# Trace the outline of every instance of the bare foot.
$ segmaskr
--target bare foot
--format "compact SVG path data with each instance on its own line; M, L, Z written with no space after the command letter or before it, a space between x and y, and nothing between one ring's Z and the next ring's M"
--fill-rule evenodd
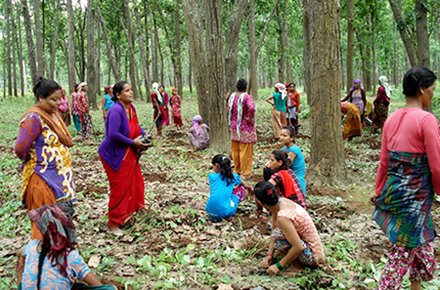
M110 234L119 236L124 234L124 232L117 226L109 226L108 231L107 229L107 234Z
M292 276L303 271L304 269L304 267L299 261L295 260L296 261L292 262L291 266L286 269L283 274L284 275L288 276Z

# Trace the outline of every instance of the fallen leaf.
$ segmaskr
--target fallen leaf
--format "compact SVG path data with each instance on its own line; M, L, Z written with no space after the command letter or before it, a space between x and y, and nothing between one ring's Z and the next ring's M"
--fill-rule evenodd
M99 265L101 259L101 255L99 254L95 254L91 256L88 262L88 266L91 268L97 268Z

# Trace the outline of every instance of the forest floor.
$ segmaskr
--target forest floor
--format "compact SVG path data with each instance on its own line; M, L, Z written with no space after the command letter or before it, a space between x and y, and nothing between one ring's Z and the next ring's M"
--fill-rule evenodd
M271 226L259 221L254 213L255 204L249 199L238 205L244 212L235 214L231 220L212 223L204 210L209 193L208 175L211 170L211 159L217 152L191 152L187 133L197 109L196 98L183 96L183 127L177 130L170 126L165 131L165 138L159 141L141 157L141 167L145 182L146 210L136 216L136 224L125 230L125 235L118 237L106 234L109 188L107 178L97 153L98 146L84 146L77 141L72 149L74 178L79 201L75 221L79 240L78 249L84 259L102 281L114 284L120 289L370 289L375 286L384 266L385 258L392 245L371 218L373 207L368 204L368 196L373 190L381 143L379 134L373 134L369 128L364 129L363 136L345 144L347 175L339 177L354 181L344 189L327 186L307 188L308 211L315 222L326 251L327 263L323 269L308 269L292 277L266 275L257 266L266 254ZM21 182L20 162L13 152L20 117L34 101L28 97L20 100L8 99L0 103L0 204L0 289L15 289L15 251L26 244L30 237L30 222L20 202ZM262 168L271 151L282 147L272 138L271 107L258 99L256 119L258 141L255 146L252 185L262 180ZM297 144L302 148L305 159L309 161L310 123L310 111L303 97L299 133ZM152 105L137 100L135 104L142 128L148 129L152 121ZM98 141L103 139L104 128L101 111L92 111ZM424 289L439 289L440 281L438 272L433 281L424 284ZM436 200L433 210L434 222L439 229L439 204ZM437 262L440 262L439 239L435 243ZM409 289L409 280L405 277L403 289ZM403 104L392 103L392 111ZM73 125L69 129L78 141Z

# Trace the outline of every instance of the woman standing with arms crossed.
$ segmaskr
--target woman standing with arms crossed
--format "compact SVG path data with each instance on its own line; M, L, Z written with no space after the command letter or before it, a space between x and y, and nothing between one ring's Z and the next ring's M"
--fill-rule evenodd
M73 146L72 138L66 126L57 112L58 108L61 103L61 86L53 80L46 79L39 77L33 90L36 100L36 104L27 110L21 120L19 133L14 150L16 154L23 162L22 193L22 202L29 211L46 205L69 200L76 204L77 199L73 184L71 163L72 159L68 148ZM32 239L38 239L43 240L43 236L37 226L32 222Z
M105 124L106 129L105 137L99 148L98 152L110 183L110 195L108 217L108 233L119 235L123 233L120 228L130 220L135 212L144 208L145 204L144 189L144 181L140 168L138 155L141 150L147 149L147 145L141 142L139 137L145 133L139 124L135 108L131 103L133 102L133 92L129 83L122 81L115 84L113 91L113 99L115 103L110 109L107 116Z
M242 180L247 180L251 178L253 155L253 145L257 140L257 136L255 126L255 106L251 95L246 93L247 83L245 79L238 79L236 86L237 92L235 92L229 97L228 104L228 121L231 131L231 148L234 165L234 173L241 174Z
M405 74L403 81L403 93L406 97L406 105L392 114L386 121L383 129L380 161L377 175L375 193L370 195L370 203L376 206L373 217L393 244L392 249L378 285L378 289L399 289L404 276L409 268L411 285L411 289L421 289L421 281L428 281L432 279L436 266L434 255L433 241L436 235L431 214L431 208L435 192L440 193L440 144L439 123L434 115L421 109L429 106L434 94L436 77L432 71L421 67L414 67Z

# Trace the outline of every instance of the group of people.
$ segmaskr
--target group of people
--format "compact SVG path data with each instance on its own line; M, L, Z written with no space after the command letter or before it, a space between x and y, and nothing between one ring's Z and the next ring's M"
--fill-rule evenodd
M350 140L354 137L362 135L362 129L366 124L367 120L370 121L369 116L373 113L373 118L372 122L373 128L377 131L382 130L383 127L388 115L388 108L392 90L390 85L386 76L379 76L379 82L380 86L378 89L376 98L373 103L366 97L366 91L362 88L360 79L355 79L353 86L346 95L346 97L341 100L341 109L342 119L345 115L344 123L343 136L344 140Z
M421 109L429 106L434 94L436 77L432 71L421 67L415 67L406 73L403 82L403 93L406 97L406 105L388 117L383 127L381 153L375 191L370 197L370 203L375 205L373 218L393 244L385 268L378 285L378 289L398 289L405 274L409 269L412 289L421 289L421 282L432 279L436 266L433 243L436 234L431 214L434 192L440 192L440 135L437 117ZM22 117L14 151L23 163L22 203L28 210L32 226L31 241L20 251L19 276L22 289L69 289L75 282L74 277L89 285L81 285L82 289L114 289L113 286L103 285L91 272L75 249L77 241L75 227L72 221L73 207L78 202L73 184L72 159L69 148L73 146L72 138L58 110L63 98L63 89L55 81L39 78L34 88L36 103ZM252 187L249 182L252 167L253 145L256 141L255 124L255 107L251 96L246 93L247 83L241 78L237 83L237 91L228 97L228 116L231 132L232 161L222 153L212 158L214 172L209 175L210 195L205 209L213 220L231 216L236 212L238 204L246 198L246 191L255 201L256 212L261 220L267 220L263 212L272 216L272 231L267 255L260 264L270 274L284 273L291 274L300 271L305 267L322 267L325 262L325 253L315 225L307 211L304 158L299 147L294 142L296 131L291 125L281 128L279 138L284 148L272 152L263 170L265 180ZM110 184L108 233L122 235L121 227L133 219L136 212L144 209L144 183L138 158L150 145L140 140L145 131L140 127L133 101L133 93L129 83L122 81L112 87L111 100L115 103L105 114L106 133L98 152ZM388 98L388 91L384 85L384 93Z

